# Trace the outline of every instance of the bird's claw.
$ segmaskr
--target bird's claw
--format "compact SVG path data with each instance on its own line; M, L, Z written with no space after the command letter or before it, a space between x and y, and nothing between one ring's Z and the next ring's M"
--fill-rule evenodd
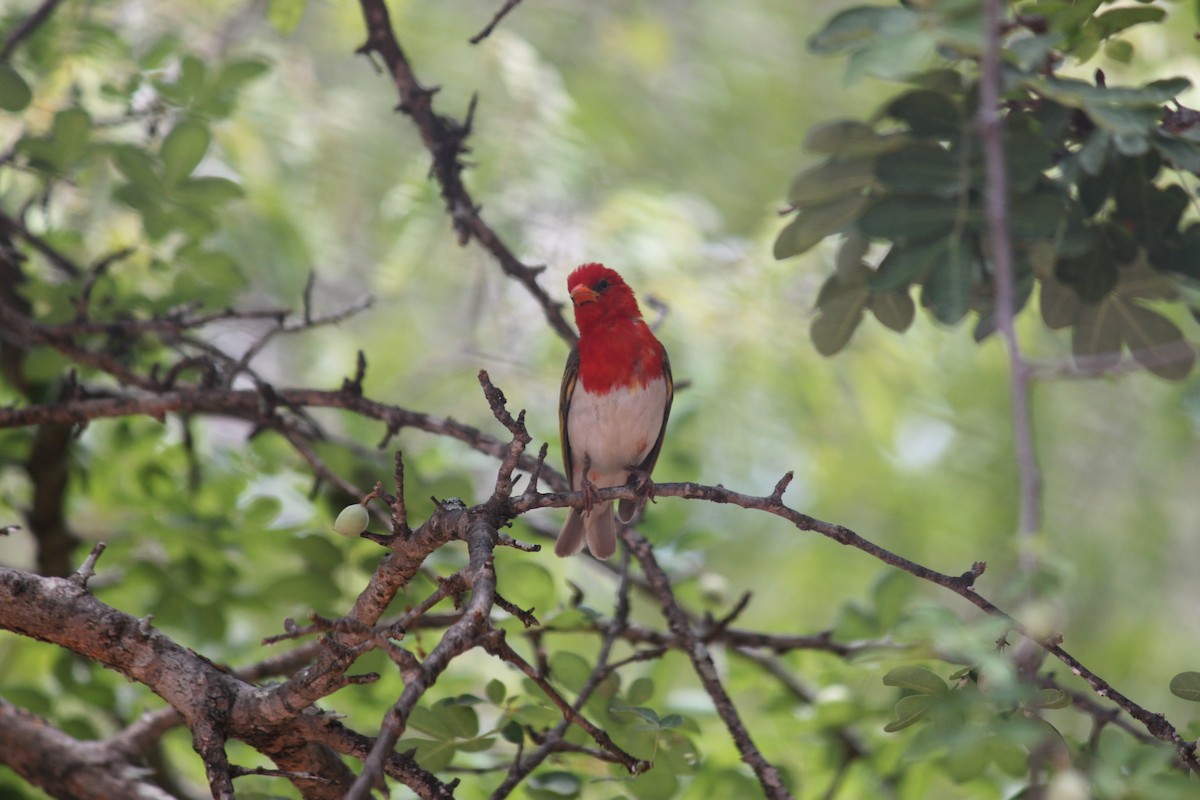
M593 506L601 502L601 498L599 488L593 483L589 477L590 467L590 457L585 456L584 463L584 467L580 483L580 490L583 496L583 513L590 512Z
M637 506L639 512L646 502L655 502L655 485L650 472L639 467L629 467L629 476L627 480L627 485L633 488L640 496Z

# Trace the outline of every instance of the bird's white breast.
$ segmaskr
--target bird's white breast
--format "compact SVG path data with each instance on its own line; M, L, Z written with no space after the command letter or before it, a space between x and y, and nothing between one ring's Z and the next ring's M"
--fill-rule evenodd
M639 465L651 451L660 433L667 396L665 380L657 379L644 386L616 388L604 394L592 394L583 388L582 382L578 383L572 396L567 417L567 430L572 453L574 486L578 486L586 455L590 460L590 480L599 488L623 485L628 477L628 467Z

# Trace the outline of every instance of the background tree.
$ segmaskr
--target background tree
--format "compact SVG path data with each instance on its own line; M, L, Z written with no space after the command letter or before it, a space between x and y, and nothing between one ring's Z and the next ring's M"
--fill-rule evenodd
M800 15L787 3L546 6L471 3L456 7L301 4L134 4L42 1L6 10L0 51L0 459L0 790L19 797L362 796L385 779L396 796L449 797L1189 797L1195 784L1194 526L1198 390L1191 369L1195 160L1189 104L1193 21L1174 7L940 2ZM570 501L555 460L557 384L571 329L559 304L565 272L584 259L616 265L651 304L681 385L657 478L659 498L614 565L541 553ZM371 533L343 540L329 530L340 509L363 501ZM795 169L785 223L773 214ZM979 346L955 324L974 311ZM864 309L905 336L862 325ZM911 286L933 317L913 314Z

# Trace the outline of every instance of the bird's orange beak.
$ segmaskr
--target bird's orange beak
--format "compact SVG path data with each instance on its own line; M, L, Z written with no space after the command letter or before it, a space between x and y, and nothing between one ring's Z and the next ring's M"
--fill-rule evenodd
M597 301L600 295L595 291L585 285L579 285L570 292L571 298L575 306Z

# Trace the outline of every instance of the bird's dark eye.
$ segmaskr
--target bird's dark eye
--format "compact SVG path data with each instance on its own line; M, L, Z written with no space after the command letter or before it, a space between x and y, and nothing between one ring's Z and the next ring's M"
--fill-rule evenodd
M594 290L598 292L602 292L608 288L609 288L609 281L606 279L602 279L593 286Z

